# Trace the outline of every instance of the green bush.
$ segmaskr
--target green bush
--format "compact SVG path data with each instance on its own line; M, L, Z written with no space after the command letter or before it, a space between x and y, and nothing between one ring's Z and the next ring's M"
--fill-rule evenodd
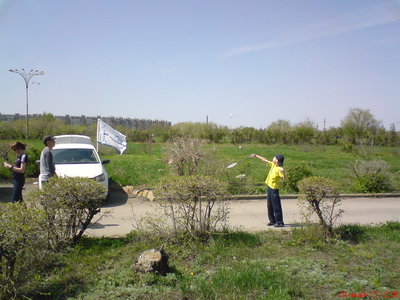
M35 177L39 176L39 171L40 173L39 166L34 162L40 159L41 150L37 149L38 148L32 147L32 148L28 146L26 152L28 156L29 162L26 169L25 174L26 177ZM11 143L6 143L2 142L4 143L0 143L0 163L7 161L12 163L16 160L16 156L11 149L10 146ZM0 178L7 179L12 179L12 172L6 169L1 165L0 168Z
M282 183L282 187L285 191L290 192L298 192L299 190L298 185L297 187L298 182L307 177L313 176L312 175L312 173L308 166L306 162L302 161L290 161L290 159L285 167L286 178Z
M3 162L5 161L10 162L13 154L12 153L10 146L10 144L8 143L1 142L0 145L0 178L4 179L8 179L11 178L11 174L13 174L8 169L3 167Z
M390 165L386 162L382 160L377 159L375 160L357 160L349 165L352 174L355 178L355 188L358 192L362 192L375 193L393 190L393 175L390 171Z
M374 176L370 175L367 175L361 176L356 179L355 185L355 189L360 192L375 193L383 192L391 189L387 184L386 179L382 174Z
M51 257L46 248L46 237L43 232L43 228L45 223L45 216L43 210L36 210L19 203L0 203L0 299L9 299L17 297L19 295L24 284L35 276L39 275L50 261Z
M32 207L41 208L44 210L46 217L46 226L44 227L47 232L49 246L55 249L59 249L66 245L75 244L81 237L93 218L99 211L105 197L105 189L101 184L90 178L73 177L54 177L48 181L42 190L33 191L28 194L28 202Z
M38 177L40 173L40 169L38 164L35 163L37 162L35 161L40 160L41 150L38 149L34 147L29 147L27 151L29 162L26 169L25 174L26 177Z
M3 161L9 161L11 160L12 152L11 147L10 149L10 144L2 142L0 144L0 159Z

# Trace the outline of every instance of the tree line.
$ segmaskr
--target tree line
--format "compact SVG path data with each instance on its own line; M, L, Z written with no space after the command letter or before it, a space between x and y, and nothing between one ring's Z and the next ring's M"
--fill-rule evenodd
M313 121L307 120L293 124L287 120L278 120L272 123L268 127L261 129L250 127L241 127L233 129L213 123L196 123L190 122L178 123L171 126L156 124L145 129L141 128L134 129L121 125L114 127L127 136L128 141L148 143L159 142L166 142L172 139L185 136L207 140L213 143L226 143L243 144L250 143L273 144L324 144L328 145L341 144L344 148L359 144L390 146L396 146L400 144L400 136L395 124L391 124L387 131L381 121L377 120L368 109L352 108L341 122L339 126L321 130ZM29 125L30 139L39 139L48 134L58 135L63 134L83 134L94 138L96 134L96 124L88 126L82 125L69 125L57 119L51 114L44 114L38 119L30 120ZM25 120L20 120L6 122L0 122L0 139L25 139Z

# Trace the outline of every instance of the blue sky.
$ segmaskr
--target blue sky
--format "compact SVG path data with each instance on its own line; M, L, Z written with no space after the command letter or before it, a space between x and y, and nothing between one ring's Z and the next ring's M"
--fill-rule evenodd
M122 0L114 1L96 0L0 0L0 113L25 113L25 91L23 79L18 75L7 71L12 68L39 69L47 74L31 79L41 84L30 85L29 113L49 112L58 115L114 116L166 120L173 122L205 122L207 115L210 122L231 127L247 126L262 128L279 119L289 120L293 124L309 119L322 127L324 118L327 126L338 126L351 107L367 109L388 128L392 122L400 129L400 0L274 0L202 0L162 0Z

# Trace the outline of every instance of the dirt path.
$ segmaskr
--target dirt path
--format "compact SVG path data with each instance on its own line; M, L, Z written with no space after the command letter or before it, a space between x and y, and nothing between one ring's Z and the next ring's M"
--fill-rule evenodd
M85 233L90 236L122 236L134 229L133 224L147 213L154 213L155 210L154 203L142 198L129 198L123 191L113 191L109 202L102 207L101 214L108 212L108 214L101 216L99 215L95 217L96 223ZM343 198L343 203L341 207L345 211L339 223L377 224L392 221L400 221L400 198L393 197L389 198ZM269 229L280 230L266 226L266 203L265 199L259 199L255 200L231 200L230 226L249 231L257 231ZM296 199L283 199L282 203L284 215L285 228L290 228L294 226L298 226L301 222L301 217ZM11 185L0 184L0 201L5 202L10 202L12 188ZM36 184L27 184L24 193L38 188Z
M102 217L92 228L87 231L87 234L93 236L122 236L130 232L134 227L135 221L147 213L151 213L155 211L154 204L146 200L135 198L129 198L124 201L116 201L112 200L102 208L102 212L110 211L110 215ZM345 211L339 223L377 224L389 221L400 221L400 198L344 198L341 208ZM266 226L266 202L263 198L258 200L231 200L230 226L248 231L259 231L269 229L280 230ZM298 226L301 222L301 217L296 199L283 199L282 203L284 215L285 228L290 228L294 226Z

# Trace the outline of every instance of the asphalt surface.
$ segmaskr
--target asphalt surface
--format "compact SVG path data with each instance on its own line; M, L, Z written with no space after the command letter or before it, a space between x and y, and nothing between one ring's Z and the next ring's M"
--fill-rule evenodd
M137 221L148 213L153 213L157 211L156 204L149 201L137 198L128 198L124 200L120 198L112 200L102 208L102 213L109 211L110 214L103 217L87 231L87 234L93 236L119 236L127 234L137 225ZM341 208L344 212L338 224L348 223L369 224L376 224L383 223L387 221L400 221L400 198L343 198ZM253 200L229 200L231 208L229 222L231 227L248 231L260 231L269 229L274 230L281 230L280 228L268 227L266 203L266 199L257 199ZM298 204L297 199L283 199L282 202L285 226L286 229L298 226L302 226L302 218Z
M94 219L95 223L86 231L86 235L99 237L104 236L110 237L123 236L127 234L137 226L139 220L147 214L153 214L157 211L155 203L143 198L134 197L130 197L122 191L112 191L110 199L101 209L101 211ZM269 229L274 230L284 230L298 226L302 226L302 219L297 199L283 199L282 204L284 217L285 227L281 228L267 227L267 218L266 201L264 197L260 199L244 200L229 200L231 208L229 220L229 224L232 228L241 229L247 231L260 231ZM400 221L400 197L386 197L380 198L368 197L353 198L342 198L342 204L340 208L345 210L338 224L348 223L367 224L375 224L384 223L388 221ZM0 184L0 202L8 202L11 197L12 186L8 184ZM27 184L24 193L38 188L36 184Z

